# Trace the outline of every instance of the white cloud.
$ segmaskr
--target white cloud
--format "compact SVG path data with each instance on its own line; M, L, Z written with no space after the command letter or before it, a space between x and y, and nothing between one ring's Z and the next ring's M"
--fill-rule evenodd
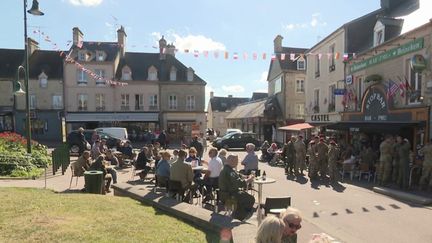
M235 85L227 86L223 85L222 88L222 90L228 93L241 93L245 91L245 88L243 86L239 85Z
M266 71L262 72L262 73L259 80L255 81L259 83L267 82L268 72L269 71Z
M320 17L320 13L315 13L311 15L311 21L310 19L309 23L291 23L284 25L282 25L282 28L288 31L290 31L296 29L310 28L314 28L327 25L327 23L323 21L322 20Z
M101 4L103 0L69 0L69 4L70 3L73 5L78 6L82 6L91 7L96 6Z
M430 18L431 18L430 9L432 9L432 1L428 0L420 0L420 8L415 11L412 13L406 16L402 17L404 20L402 31L402 35L403 34L421 25L428 23Z
M187 49L191 50L204 51L204 50L209 51L225 51L226 47L223 43L215 41L208 37L201 35L194 35L190 34L183 36L179 34L175 33L176 32L170 29L164 37L168 43L173 43L177 49L182 50ZM159 32L154 32L150 35L155 38L157 42L163 35Z

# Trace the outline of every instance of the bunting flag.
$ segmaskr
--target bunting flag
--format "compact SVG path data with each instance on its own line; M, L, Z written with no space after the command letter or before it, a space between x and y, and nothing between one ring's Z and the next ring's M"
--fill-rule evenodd
M229 58L229 53L226 51L224 54L224 58L227 59Z
M335 59L339 59L340 54L341 53L337 52L335 54Z
M272 54L271 59L273 61L277 60L276 59L276 55L274 54Z
M203 54L206 59L208 56L208 51L204 51Z
M285 53L282 53L281 55L281 59L282 61L285 60Z
M346 62L347 62L349 58L348 59L348 54L344 53L346 54L343 54L343 61Z
M257 53L254 52L253 55L253 60L257 60Z
M238 53L235 52L233 55L233 59L236 60L238 60Z
M243 59L246 60L248 59L248 54L249 53L245 52L243 54Z
M199 56L199 51L198 50L194 50L194 57L198 58Z
M295 54L294 53L290 53L290 60L293 61L295 60Z
M262 59L265 60L266 58L267 53L266 55L266 53L262 53Z

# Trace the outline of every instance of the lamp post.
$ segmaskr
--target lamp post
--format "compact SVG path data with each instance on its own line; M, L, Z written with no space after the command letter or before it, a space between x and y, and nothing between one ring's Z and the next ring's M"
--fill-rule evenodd
M27 26L27 12L33 15L41 16L45 14L39 10L39 4L37 0L33 0L31 9L26 12L27 6L27 0L24 0L24 37L25 45L24 56L25 60L24 69L25 94L26 116L26 123L25 128L26 126L27 149L27 153L31 155L31 132L30 128L31 128L30 122L29 91L29 57L28 53L29 49L28 47ZM20 66L18 69L18 75L19 77L20 70L24 67Z

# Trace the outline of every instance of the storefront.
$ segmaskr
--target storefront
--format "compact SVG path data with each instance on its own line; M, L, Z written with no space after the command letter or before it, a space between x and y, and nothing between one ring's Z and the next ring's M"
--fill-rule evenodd
M13 111L12 107L0 107L0 132L10 132L14 131L13 116Z
M187 145L191 142L192 138L192 134L196 135L204 132L206 128L205 126L206 122L206 117L204 112L200 113L194 113L181 112L177 113L164 113L161 123L165 125L163 126L166 131L170 143L182 143Z
M33 140L42 141L46 140L53 141L62 141L62 135L61 120L62 112L52 110L48 111L38 110L30 110L30 117L31 121L30 123L31 133L31 137ZM25 119L26 115L24 111L16 111L15 115L16 123L16 132L25 136L26 132Z

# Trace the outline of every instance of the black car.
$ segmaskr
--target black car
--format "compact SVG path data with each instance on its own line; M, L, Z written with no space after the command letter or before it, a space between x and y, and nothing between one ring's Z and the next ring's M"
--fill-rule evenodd
M256 134L247 132L235 132L227 134L221 138L219 138L212 143L212 145L218 149L225 148L225 149L236 148L240 148L245 149L246 144L251 143L253 143L257 149L260 145L260 143L258 139L256 139Z
M79 147L79 137L78 135L79 131L77 130L73 130L75 131L70 132L67 138L67 142L69 145L71 154L72 153L78 153L80 148ZM118 147L119 143L120 144L121 140L117 138L115 138L109 134L102 132L98 132L100 139L105 139L106 141L106 146L109 148ZM91 149L91 139L93 134L95 130L84 130L84 134L85 138L89 144L86 147L87 151Z

